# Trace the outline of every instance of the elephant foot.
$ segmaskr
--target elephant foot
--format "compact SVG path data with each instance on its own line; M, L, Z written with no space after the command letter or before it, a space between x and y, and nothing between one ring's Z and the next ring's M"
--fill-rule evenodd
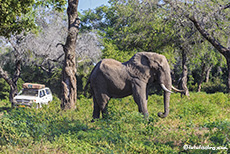
M148 119L149 115L148 111L147 113L143 113L144 117L144 118Z
M92 123L98 120L100 118L98 117L93 117L93 119L91 121Z
M164 118L167 117L168 114L162 113L163 112L159 112L158 115L160 118Z

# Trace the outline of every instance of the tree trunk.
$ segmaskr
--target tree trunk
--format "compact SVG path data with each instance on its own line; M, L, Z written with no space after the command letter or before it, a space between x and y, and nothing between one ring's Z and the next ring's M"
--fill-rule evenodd
M229 55L228 59L227 59L227 66L228 66L228 83L227 83L228 84L228 93L230 93L230 54ZM230 52L229 52L230 53Z
M180 88L184 90L186 92L182 93L181 94L181 98L183 95L188 96L189 96L189 91L187 87L187 80L188 70L186 65L187 59L187 57L185 49L183 47L179 48L182 50L182 75L180 83Z
M203 63L202 70L200 78L200 81L198 83L198 88L197 92L200 92L201 90L201 86L204 80L205 71L206 69L206 65L204 64Z
M21 72L21 60L16 60L16 64L15 73L13 77L11 78L13 79L10 79L8 73L5 71L0 67L0 74L3 78L9 85L10 86L9 99L11 103L12 108L13 108L15 103L14 96L16 95L17 91L17 82L20 76Z
M18 91L17 88L17 82L16 84L12 83L14 84L10 85L10 88L9 99L11 103L11 104L12 109L15 105L15 101L14 98Z
M211 72L213 65L212 65L207 69L206 73L205 82L208 83L209 81L210 72Z
M68 17L68 34L67 38L66 43L63 47L65 55L64 66L63 65L62 78L62 94L61 107L63 110L70 109L75 109L76 107L75 102L76 104L77 96L77 80L75 75L76 73L76 59L75 61L76 53L76 43L80 21L78 17L78 13L77 9L79 0L68 0L68 7L67 11Z

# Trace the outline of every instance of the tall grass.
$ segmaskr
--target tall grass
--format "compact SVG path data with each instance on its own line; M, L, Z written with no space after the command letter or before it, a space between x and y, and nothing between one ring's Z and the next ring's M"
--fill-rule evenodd
M7 106L7 101L0 102L0 129L0 153L149 153L216 153L230 153L230 99L229 95L221 93L212 94L198 93L192 93L190 98L180 98L180 94L171 94L170 113L168 117L164 119L159 118L156 114L164 109L162 96L153 95L149 97L148 108L150 116L147 121L141 114L137 112L137 106L131 97L127 97L122 99L111 99L108 106L109 115L104 119L100 119L93 123L91 123L93 107L92 106L92 99L82 97L78 102L80 111L62 111L60 108L60 102L57 98L49 105L41 109L19 108L10 110ZM183 145L218 147L224 147L229 150L211 150L192 149L184 150Z

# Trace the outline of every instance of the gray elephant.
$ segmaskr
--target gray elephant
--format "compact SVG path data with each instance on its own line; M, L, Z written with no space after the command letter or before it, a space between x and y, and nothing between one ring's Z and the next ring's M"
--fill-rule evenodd
M177 89L172 86L172 83L169 65L165 56L156 53L148 52L139 52L134 55L130 60L124 63L119 62L113 59L104 59L96 64L90 75L87 83L85 87L85 91L89 83L90 85L90 91L93 97L94 105L93 118L95 119L100 117L100 112L102 112L103 118L107 111L107 104L110 98L122 98L127 96L132 95L135 101L138 106L139 112L143 114L146 118L148 116L147 103L148 96L147 91L147 84L156 81L160 84L164 91L164 113L160 112L158 114L159 117L164 118L169 114L169 106L171 90L172 89L179 92L184 92Z

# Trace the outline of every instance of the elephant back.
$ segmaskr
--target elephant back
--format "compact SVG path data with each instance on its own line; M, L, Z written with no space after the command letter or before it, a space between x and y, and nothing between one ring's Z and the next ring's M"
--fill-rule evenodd
M153 54L154 53L144 52L140 52L136 54L130 59L130 60L125 63L124 63L127 67L127 71L129 72L132 77L138 78L143 81L148 82L149 78L151 77L150 72L149 59L147 58Z
M112 59L103 59L101 62L100 66L100 70L104 72L106 72L110 70L118 71L121 70L123 66L122 63L116 60Z

